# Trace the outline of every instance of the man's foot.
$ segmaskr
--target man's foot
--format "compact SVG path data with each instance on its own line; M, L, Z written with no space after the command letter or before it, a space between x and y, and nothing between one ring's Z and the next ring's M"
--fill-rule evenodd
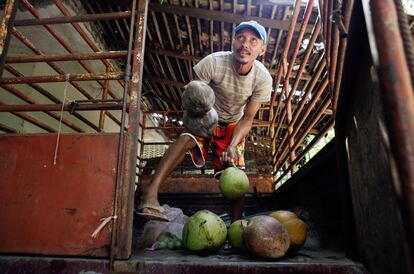
M138 206L138 210L137 214L142 217L149 220L153 220L167 222L170 221L165 213L165 209L162 206L149 204L147 203L141 203L139 207Z

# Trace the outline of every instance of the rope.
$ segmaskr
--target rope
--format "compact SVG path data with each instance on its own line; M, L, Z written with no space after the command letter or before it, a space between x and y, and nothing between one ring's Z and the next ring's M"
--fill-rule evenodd
M68 82L70 77L70 73L66 75L66 80L65 85L63 97L61 110L60 113L60 117L58 130L56 143L55 148L54 159L53 164L56 165L57 161L57 155L60 138L62 121L63 117L63 113L65 102L67 98L67 90Z
M112 220L118 219L117 218L117 216L115 215L111 216L105 218L102 218L100 219L101 223L95 230L91 235L92 238L97 238L97 237L102 229Z

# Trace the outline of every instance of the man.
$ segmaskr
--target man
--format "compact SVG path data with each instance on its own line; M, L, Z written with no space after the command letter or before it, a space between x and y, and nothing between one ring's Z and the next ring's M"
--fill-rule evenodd
M207 145L210 144L213 152L215 172L233 165L243 168L244 164L243 154L244 150L244 139L248 134L252 126L253 120L262 103L269 102L272 88L272 79L267 69L256 59L265 53L267 36L264 27L254 21L241 22L235 29L235 35L232 52L218 52L208 55L193 67L198 79L208 85L213 89L215 96L214 108L217 112L219 119L218 125L214 130L212 138L203 138L190 133L184 133L170 146L156 169L150 184L143 192L141 203L138 214L149 219L168 221L163 209L159 204L157 197L159 186L178 165L184 160L186 150L191 153L193 160L202 154L207 155ZM231 217L232 221L240 219L243 199L231 202Z

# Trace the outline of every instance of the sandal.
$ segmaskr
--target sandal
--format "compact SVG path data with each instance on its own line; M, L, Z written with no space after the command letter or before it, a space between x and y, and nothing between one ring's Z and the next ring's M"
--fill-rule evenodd
M162 206L158 206L144 203L144 204L139 205L137 214L141 216L146 219L151 220L161 221L165 222L169 222L169 220L166 214L165 215L165 210ZM151 212L142 212L143 209L147 209Z

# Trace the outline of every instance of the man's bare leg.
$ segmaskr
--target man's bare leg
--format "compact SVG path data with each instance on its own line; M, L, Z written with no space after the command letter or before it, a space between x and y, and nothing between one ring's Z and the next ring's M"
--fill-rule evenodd
M196 146L196 142L190 136L181 135L167 150L161 160L157 166L153 175L150 183L143 191L141 202L147 204L156 205L156 206L160 205L158 199L158 190L160 185L180 163L184 160L185 154L188 150L193 148ZM144 208L141 212L150 212L149 210Z
M242 209L243 211L245 197L242 197L242 198L235 200L231 200L230 203L230 211L231 221L232 223L237 220L241 219L242 215Z

